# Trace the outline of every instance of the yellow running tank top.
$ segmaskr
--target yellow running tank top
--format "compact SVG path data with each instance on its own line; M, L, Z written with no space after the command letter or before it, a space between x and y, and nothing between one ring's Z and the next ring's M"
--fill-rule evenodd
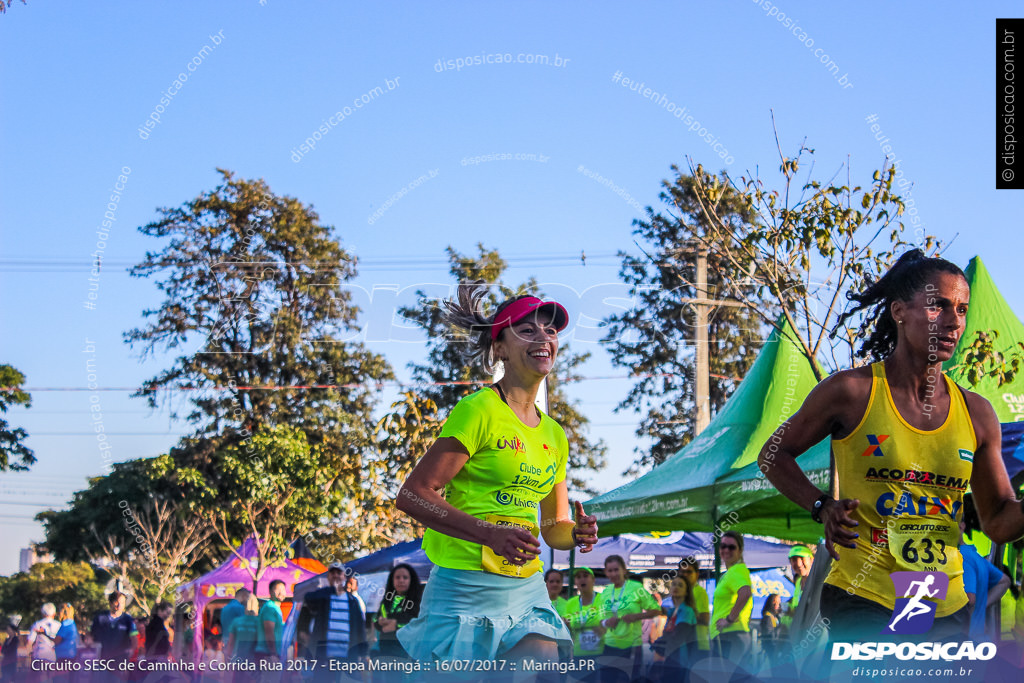
M837 547L840 559L832 564L826 583L894 609L895 595L889 573L900 571L937 571L949 575L949 588L945 599L936 605L936 617L948 616L967 603L963 580L963 566L959 548L959 521L962 517L963 494L969 486L977 440L963 394L954 382L943 374L950 398L949 412L944 422L934 430L924 431L909 425L897 411L887 382L883 362L872 364L872 385L867 410L857 427L844 439L831 439L842 498L859 499L861 504L849 515L858 522L856 548Z

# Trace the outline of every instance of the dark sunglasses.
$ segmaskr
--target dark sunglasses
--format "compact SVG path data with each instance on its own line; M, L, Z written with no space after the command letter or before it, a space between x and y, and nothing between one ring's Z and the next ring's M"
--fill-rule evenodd
M738 545L728 544L721 544L720 547L721 549L726 550L726 549L733 550L738 549Z

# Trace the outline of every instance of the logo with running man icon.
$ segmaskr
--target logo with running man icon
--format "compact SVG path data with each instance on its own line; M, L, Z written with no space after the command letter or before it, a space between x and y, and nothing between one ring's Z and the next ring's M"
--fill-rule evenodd
M923 634L933 626L938 601L946 598L949 585L949 577L945 573L928 571L893 572L890 577L894 585L896 598L892 619L882 632L886 634L902 634L906 635Z

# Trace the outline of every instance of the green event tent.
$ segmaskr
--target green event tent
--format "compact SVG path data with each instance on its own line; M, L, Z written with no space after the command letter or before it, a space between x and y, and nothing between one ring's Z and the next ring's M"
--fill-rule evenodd
M1021 428L1024 423L1024 378L1018 375L1013 381L999 386L995 378L984 378L972 387L966 377L966 373L955 368L964 358L970 346L977 338L977 332L999 331L993 343L994 349L1008 357L1016 350L1020 350L1017 342L1024 342L1024 326L1000 293L980 258L976 256L971 259L965 272L971 289L971 298L964 332L952 358L943 367L955 381L989 400L1002 424L1003 440L1003 461L1011 475L1021 471L1024 454L1024 432ZM982 534L973 534L972 542L983 556L988 554L992 542ZM1018 575L1015 582L1021 582Z
M586 507L600 519L602 533L644 532L654 530L713 530L718 523L746 534L762 535L794 541L815 542L820 538L821 527L810 520L808 513L784 498L760 472L755 461L762 446L780 424L795 412L816 382L809 362L788 334L773 333L744 380L710 424L696 439L650 472L632 482L591 500ZM1007 355L1019 341L1024 341L1024 327L998 291L979 258L974 257L966 271L973 295L962 340L946 367L950 368L960 361L979 331L999 330L996 349ZM1024 379L1019 378L998 388L994 379L985 379L972 389L989 399L1003 423L1024 421ZM826 439L796 460L814 484L827 491L829 480L830 450ZM955 377L964 385L965 378Z
M998 336L993 344L994 349L1009 358L1014 349L1020 352L1019 342L1024 342L1024 326L998 290L980 258L976 256L969 263L966 273L971 290L971 296L964 333L951 359L944 366L944 370L949 371L963 360L968 348L977 338L977 332L998 331ZM954 371L950 376L963 386L987 398L992 405L1001 423L1010 423L1024 421L1024 377L1019 375L1011 382L998 387L996 378L982 378L975 386L970 386L965 374Z
M820 527L811 523L805 512L781 496L756 467L757 454L779 425L795 413L816 382L810 363L802 352L788 323L779 323L783 331L774 330L745 378L707 428L686 446L644 476L587 502L587 510L598 517L602 534L675 530L712 531L720 524L746 533L813 542L820 536ZM798 462L814 483L827 488L829 472L829 444L826 439L799 458Z

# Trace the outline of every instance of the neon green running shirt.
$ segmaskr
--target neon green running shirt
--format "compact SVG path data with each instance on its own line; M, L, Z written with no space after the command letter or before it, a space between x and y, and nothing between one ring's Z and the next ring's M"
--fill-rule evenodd
M542 413L540 425L533 428L526 426L492 388L484 388L459 401L443 425L440 437L456 438L470 454L468 461L445 488L444 497L449 504L470 515L496 523L522 525L537 535L539 502L548 495L554 485L565 480L568 443L564 431L558 423ZM495 557L489 548L429 529L424 533L423 548L430 560L439 566L454 569L483 570L483 556ZM515 576L527 576L542 568L539 558L524 567L495 572Z

